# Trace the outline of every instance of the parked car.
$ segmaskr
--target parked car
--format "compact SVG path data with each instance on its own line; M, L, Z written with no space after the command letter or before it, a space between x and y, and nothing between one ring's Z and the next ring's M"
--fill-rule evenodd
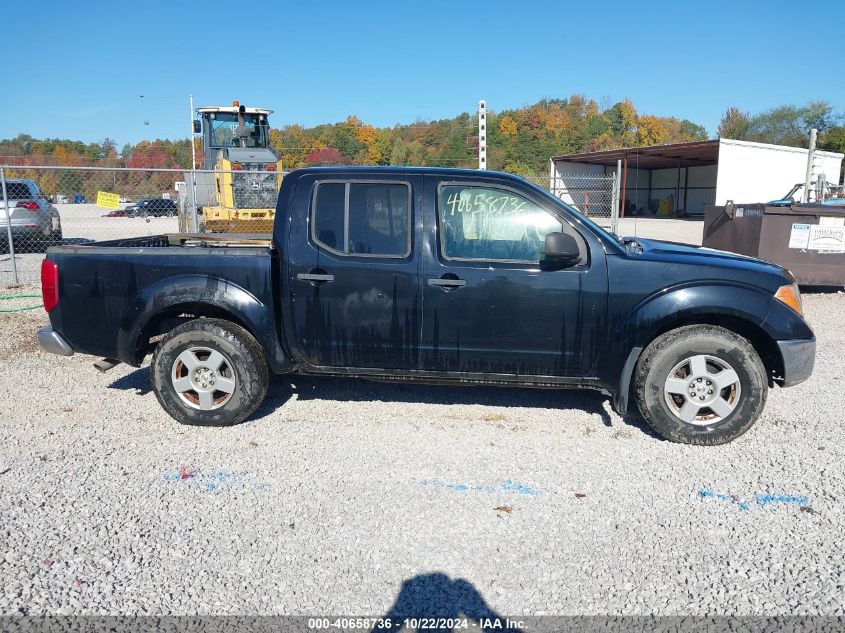
M13 240L25 246L32 245L44 247L61 243L62 239L61 219L58 210L41 190L35 181L27 179L6 179L6 191L8 200L9 220L8 225L5 211L2 207L2 199L0 199L0 245L5 245L9 224L11 228Z
M165 216L176 216L178 212L176 203L172 200L161 198L145 198L127 206L124 210L127 217L145 217L152 216L156 217Z
M770 386L791 386L808 378L814 366L815 337L802 315L800 294L789 271L777 265L725 252L637 238L618 239L554 196L519 177L495 172L439 169L334 167L296 170L284 178L279 193L272 239L248 239L238 236L153 236L50 249L42 269L42 293L52 326L36 333L43 349L66 356L77 352L105 357L101 369L122 361L136 367L152 352L151 386L164 409L182 424L235 425L253 413L267 394L269 373L330 374L380 380L556 388L591 388L610 394L616 411L626 413L632 398L652 428L669 440L706 445L725 443L747 431L760 416Z

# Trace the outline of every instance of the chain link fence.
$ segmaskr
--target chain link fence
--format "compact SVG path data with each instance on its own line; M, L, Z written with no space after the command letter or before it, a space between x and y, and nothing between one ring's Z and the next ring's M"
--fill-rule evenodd
M619 204L619 183L615 175L567 175L563 174L555 177L545 176L529 176L527 179L544 188L564 202L574 207L594 222L615 232L617 227Z
M267 234L272 230L278 189L284 174L271 171L221 171L62 166L58 165L28 166L0 165L0 180L3 187L0 203L0 287L38 283L41 260L46 249L53 245L81 245L97 241L175 233L214 233ZM534 176L529 179L573 206L598 223L612 227L618 206L618 187L614 177L574 176Z

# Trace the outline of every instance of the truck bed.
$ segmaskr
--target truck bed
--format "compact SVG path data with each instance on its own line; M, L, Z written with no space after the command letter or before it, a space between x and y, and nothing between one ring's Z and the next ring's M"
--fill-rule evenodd
M269 351L271 363L278 343L276 337L273 275L276 264L275 250L268 236L242 235L166 234L54 247L48 250L47 259L58 267L59 303L50 313L52 325L60 329L70 345L79 352L117 359L136 366L148 350L148 338L161 333L161 328L170 327L196 311L212 316L225 310L237 312L241 324L248 325Z

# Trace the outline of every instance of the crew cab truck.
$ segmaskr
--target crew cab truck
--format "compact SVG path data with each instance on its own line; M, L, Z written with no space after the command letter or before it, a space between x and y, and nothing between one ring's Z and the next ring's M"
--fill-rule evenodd
M615 409L624 414L634 403L654 430L668 440L705 445L725 443L747 431L762 413L769 387L795 385L811 375L815 352L814 333L803 318L800 294L791 274L777 265L725 252L637 238L618 239L545 191L514 175L485 171L398 167L380 168L306 168L287 175L280 188L271 240L234 236L168 235L50 248L42 267L42 290L52 326L36 333L42 348L60 354L85 353L138 367L151 352L151 386L164 409L180 423L227 426L249 418L267 394L269 373L330 374L380 380L554 388L593 388L610 395Z

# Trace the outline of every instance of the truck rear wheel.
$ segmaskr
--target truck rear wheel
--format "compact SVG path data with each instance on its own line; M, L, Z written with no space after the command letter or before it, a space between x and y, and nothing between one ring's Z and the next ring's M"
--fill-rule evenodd
M645 349L636 366L634 388L639 409L650 426L664 438L676 442L700 445L717 445L729 442L746 432L756 421L762 412L767 395L768 385L764 366L753 346L744 338L721 327L706 325L692 325L673 330L657 338Z
M259 344L244 328L224 320L203 318L184 323L171 330L158 345L153 355L151 366L152 388L161 405L169 415L182 424L210 426L225 426L237 424L250 416L264 400L268 389L269 375L267 363Z

